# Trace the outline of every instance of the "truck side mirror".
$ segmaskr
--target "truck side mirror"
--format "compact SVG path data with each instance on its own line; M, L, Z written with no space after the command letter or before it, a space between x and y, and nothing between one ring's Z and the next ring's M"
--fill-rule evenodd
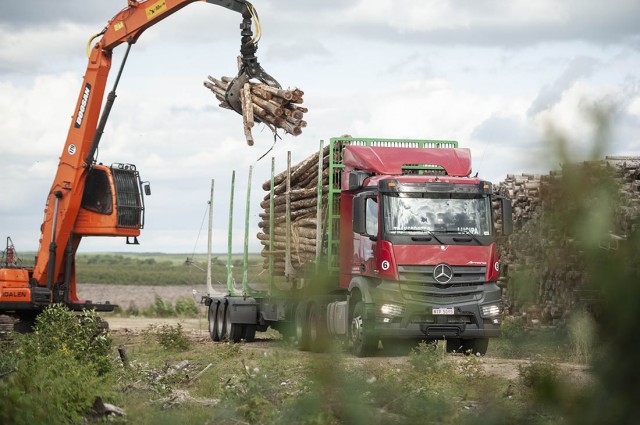
M143 185L145 195L148 196L152 195L151 194L150 184L148 182Z
M511 200L505 197L501 197L502 222L502 235L507 236L513 233L512 205Z
M352 228L353 232L360 234L366 234L365 207L365 197L359 196L353 198L352 211Z

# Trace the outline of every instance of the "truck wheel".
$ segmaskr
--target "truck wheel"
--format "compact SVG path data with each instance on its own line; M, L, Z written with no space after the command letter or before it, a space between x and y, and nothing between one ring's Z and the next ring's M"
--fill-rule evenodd
M242 338L247 342L253 342L255 339L256 329L256 325L252 324L246 324L242 326L243 330L243 336Z
M312 352L323 352L327 349L328 332L325 319L321 312L320 306L314 302L309 309L308 323L309 333L309 344Z
M462 340L462 352L468 355L475 355L477 354L482 355L486 355L488 347L489 339L487 338L479 338L473 339Z
M241 341L243 334L242 324L232 323L231 318L231 307L228 303L225 309L225 323L226 333L230 341L236 343Z
M295 324L296 336L298 347L301 351L309 351L310 347L309 334L309 328L307 322L307 302L300 302L296 308L295 319Z
M213 302L209 305L208 314L208 323L209 333L212 340L216 342L221 340L219 336L217 320L218 320L218 303Z
M351 346L353 354L359 357L366 357L370 355L377 346L378 339L371 337L373 336L365 334L365 306L364 302L360 300L355 305L349 333Z
M227 337L226 328L226 306L224 303L220 303L217 308L216 321L216 327L219 340L223 340Z

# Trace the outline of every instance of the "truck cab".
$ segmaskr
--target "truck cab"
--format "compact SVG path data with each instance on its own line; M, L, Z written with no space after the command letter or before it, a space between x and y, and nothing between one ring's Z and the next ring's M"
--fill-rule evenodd
M502 312L501 290L497 283L500 269L495 239L498 234L506 235L511 232L511 213L509 200L503 199L498 202L505 216L501 230L494 227L493 206L494 196L491 183L471 176L471 157L469 149L451 148L414 148L348 145L344 147L340 199L340 287L349 291L350 338L357 354L364 354L377 346L378 339L389 342L446 339L448 351L487 352L488 338L499 336Z

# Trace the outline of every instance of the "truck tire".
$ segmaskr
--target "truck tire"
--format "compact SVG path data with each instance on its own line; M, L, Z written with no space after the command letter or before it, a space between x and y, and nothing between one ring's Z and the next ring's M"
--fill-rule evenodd
M255 339L256 329L256 325L252 324L247 324L243 325L243 336L242 338L247 342L253 342Z
M297 344L300 351L309 351L310 347L309 334L309 329L307 321L308 317L307 313L307 309L308 303L303 301L299 303L296 309L295 318L295 327Z
M365 333L365 303L360 299L355 305L352 317L349 331L349 335L352 353L358 357L366 357L372 354L377 347L378 339Z
M486 355L486 353L488 348L489 338L479 338L475 339L462 339L462 352L468 355Z
M208 312L208 327L210 336L212 340L216 342L220 341L218 330L218 322L217 324L218 316L218 303L213 302L209 305Z
M227 303L225 310L225 323L226 333L229 341L236 343L241 341L243 334L243 325L238 323L232 323L231 318L231 306Z
M216 327L219 340L223 340L227 337L226 316L226 305L222 302L218 305L216 317L217 318L216 323Z
M311 351L316 352L322 352L326 351L328 339L328 333L325 316L322 313L320 306L316 303L313 303L309 309L308 321L309 335L309 343Z

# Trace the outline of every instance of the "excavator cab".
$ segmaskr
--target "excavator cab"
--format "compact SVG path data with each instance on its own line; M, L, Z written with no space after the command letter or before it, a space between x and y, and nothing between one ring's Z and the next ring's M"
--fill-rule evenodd
M138 172L134 164L114 164L109 167L102 165L95 165L89 172L86 181L80 209L73 232L80 236L112 236L137 237L144 226L144 198L143 193L150 194L149 186L142 183Z

